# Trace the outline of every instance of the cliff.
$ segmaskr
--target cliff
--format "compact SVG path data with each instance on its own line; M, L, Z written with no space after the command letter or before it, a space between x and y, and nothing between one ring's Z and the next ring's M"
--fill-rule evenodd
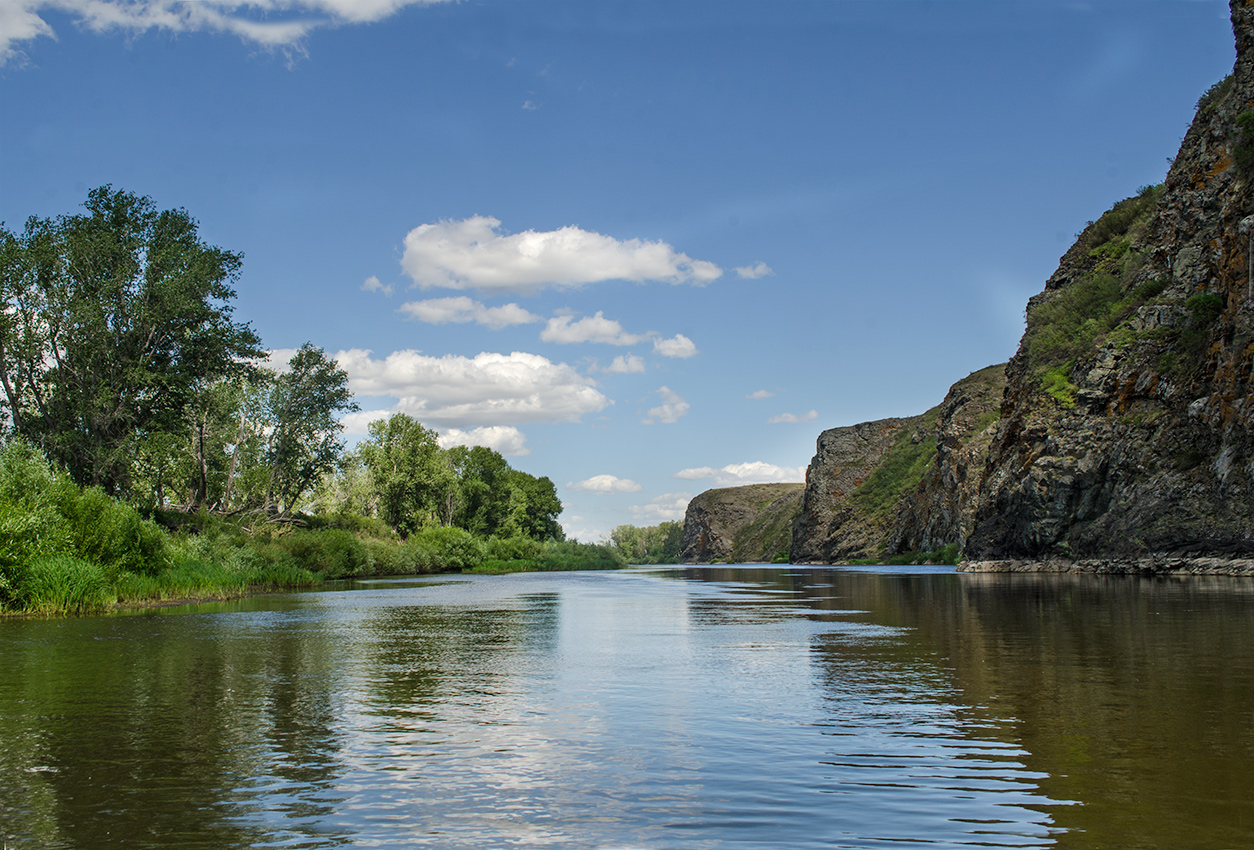
M791 559L794 563L819 564L865 559L877 560L908 553L937 553L948 546L955 550L961 545L975 508L971 495L976 492L1005 384L1004 363L978 371L954 385L940 405L915 418L883 420L824 431L818 439L816 453L809 466L803 501L793 532Z
M789 550L794 522L801 502L802 484L761 484L731 488L713 489L700 494L689 503L686 513L680 561L686 564L725 562L744 563L769 562Z
M819 437L792 534L791 561L818 564L909 555L949 558L960 550L966 570L1254 573L1254 0L1230 0L1237 52L1233 74L1206 92L1164 182L1119 203L1085 228L1040 293L1029 300L1025 333L1010 363L976 372L954 385L941 405L915 418L883 420L828 430ZM710 530L719 525L717 500L688 519Z
M1008 386L975 503L973 522L964 550L971 570L1022 568L1028 562L1050 562L1050 569L1254 571L1254 282L1250 277L1254 202L1254 6L1234 0L1230 9L1239 52L1233 74L1206 94L1163 184L1117 205L1083 231L1041 293L1029 301L1025 336L1007 368Z

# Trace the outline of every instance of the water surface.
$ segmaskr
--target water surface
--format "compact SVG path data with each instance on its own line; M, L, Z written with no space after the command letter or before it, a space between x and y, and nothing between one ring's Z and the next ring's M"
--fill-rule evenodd
M960 847L1254 847L1254 581L1224 578L1153 580L1126 577L959 575L942 568L718 567L376 581L325 591L93 618L0 620L0 837L8 848L481 847L663 848Z

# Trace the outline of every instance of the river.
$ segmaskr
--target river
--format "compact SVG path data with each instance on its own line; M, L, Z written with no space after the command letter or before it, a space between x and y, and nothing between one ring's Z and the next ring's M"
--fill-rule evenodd
M0 837L5 848L249 848L253 847L870 848L893 847L1254 848L1254 581L1247 579L958 574L945 567L826 568L727 566L367 581L314 592L84 618L0 620Z

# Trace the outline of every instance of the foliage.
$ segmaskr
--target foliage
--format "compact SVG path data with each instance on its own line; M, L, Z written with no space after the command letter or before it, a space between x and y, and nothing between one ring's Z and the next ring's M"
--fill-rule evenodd
M556 517L561 513L561 504L552 481L546 477L538 478L512 468L499 453L486 447L453 447L447 451L448 462L458 482L457 502L452 517L452 524L482 537L509 537L521 535L540 540L561 540L564 536Z
M1070 372L1071 364L1067 364L1048 370L1042 377L1042 388L1065 408L1072 409L1076 407L1077 402L1075 394L1078 388L1070 380Z
M200 384L247 371L246 361L261 355L258 338L248 326L231 321L232 284L239 272L241 256L201 243L195 221L183 210L157 211L152 200L106 186L90 191L84 214L45 219L32 216L19 236L0 227L0 288L5 304L0 325L0 379L14 431L38 445L80 484L100 485L108 493L126 492L131 482L133 458L142 439L185 432L187 410Z
M305 343L290 359L288 369L274 379L271 386L268 409L272 428L265 453L269 476L266 497L266 509L289 514L302 497L315 486L325 474L335 469L344 445L337 438L343 427L337 418L338 414L357 410L358 406L352 401L346 373L318 347Z
M405 414L397 413L386 420L369 423L369 439L360 444L359 455L368 471L381 519L402 535L408 535L427 524L450 524L456 498L457 480L444 452L438 444L436 432L426 428Z
M13 598L20 601L22 608L28 612L45 614L58 613L82 614L103 610L115 600L116 596L106 571L98 565L72 555L54 554L39 556L18 566L11 572L10 585Z
M610 541L629 563L638 564L674 564L679 562L683 533L683 523L678 521L667 521L654 526L638 527L631 525L621 525L614 528L610 535Z
M1232 149L1234 162L1239 174L1248 182L1254 175L1254 110L1248 110L1239 114L1235 120L1237 133L1237 138Z
M1208 117L1233 87L1235 79L1234 75L1230 74L1209 87L1205 93L1200 96L1196 104L1197 111Z
M936 439L934 435L937 413L933 411L923 417L917 428L902 428L891 446L865 481L852 492L851 500L873 516L883 518L891 512L903 495L918 485L935 460L937 449Z

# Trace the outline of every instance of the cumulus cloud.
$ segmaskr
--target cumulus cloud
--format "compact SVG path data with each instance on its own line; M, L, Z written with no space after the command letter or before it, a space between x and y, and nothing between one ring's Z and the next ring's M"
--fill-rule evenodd
M17 45L40 36L56 38L54 31L40 15L52 9L68 14L79 27L97 33L116 31L133 34L154 30L172 33L203 31L233 34L242 40L266 48L284 48L300 52L300 42L314 29L380 21L411 5L430 5L448 0L248 0L198 0L194 3L183 0L4 0L0 5L0 65L21 54Z
M573 490L598 494L629 493L637 492L642 489L641 485L629 479L621 479L615 476L607 474L600 474L579 482L568 482L567 487Z
M376 409L378 410L360 411L346 414L339 420L343 428L344 436L366 436L369 432L369 426L371 422L387 419L397 411L389 409Z
M692 498L692 494L683 492L666 493L649 500L643 504L630 506L628 510L636 521L644 524L653 525L665 521L681 519L685 516L688 504Z
M734 270L740 278L749 279L755 279L774 274L773 270L764 262L758 262L750 266L736 267Z
M689 412L690 404L680 396L666 386L662 386L655 392L662 398L662 404L649 410L647 418L642 420L642 424L651 425L656 423L673 424Z
M390 296L393 291L393 285L389 284L385 285L381 283L377 276L372 275L366 279L360 287L363 291L374 292L382 292L385 296Z
M540 337L542 341L560 344L574 344L591 342L621 346L633 345L647 338L646 335L631 334L625 331L618 321L604 318L603 312L599 311L593 316L575 320L570 315L557 316L549 320Z
M517 428L510 426L483 426L464 431L460 429L452 428L440 432L437 442L441 447L446 449L458 446L483 446L494 450L507 457L524 456L530 454L530 450L526 445L525 435Z
M764 389L760 389L751 393L746 396L747 399L759 400L774 397L774 393Z
M527 231L516 234L503 233L498 218L475 216L462 220L446 220L413 228L405 238L401 266L420 288L474 289L494 293L529 293L552 287L573 287L610 280L651 281L704 285L722 276L722 269L710 262L693 259L661 241L623 240L569 226L548 232Z
M757 483L782 483L803 482L805 478L805 467L793 467L779 466L759 461L728 465L717 469L708 466L684 469L674 474L675 478L686 480L712 479L717 486L735 486Z
M429 427L463 429L484 426L579 420L582 415L601 411L612 402L596 388L595 383L566 364L552 362L542 356L520 352L505 354L483 352L472 358L453 355L434 357L412 350L397 351L380 360L368 350L354 349L336 353L336 360L349 376L350 389L358 396L393 396L400 400L391 410L408 414Z
M639 373L645 372L645 363L642 357L632 354L616 356L609 366L599 370L608 373L622 374Z
M693 356L699 352L692 340L682 334L678 334L674 337L667 339L655 339L653 345L655 353L668 358L681 358L685 359Z
M767 422L770 424L793 423L800 423L814 421L818 415L816 410L810 410L809 412L800 415L789 413L785 413L770 417Z
M535 315L515 303L492 307L465 296L409 301L398 309L412 318L431 324L464 323L471 322L497 330L510 326L542 321L541 317Z

